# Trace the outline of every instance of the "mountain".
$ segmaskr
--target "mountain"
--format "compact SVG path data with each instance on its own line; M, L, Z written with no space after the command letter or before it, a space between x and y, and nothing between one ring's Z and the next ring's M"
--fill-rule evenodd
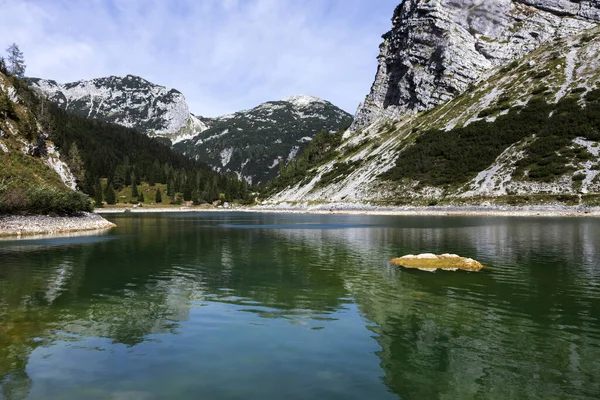
M210 165L217 171L234 172L254 184L264 182L275 175L278 170L277 165L293 157L319 131L345 129L352 121L352 116L328 102L311 96L295 96L283 100L264 103L252 109L214 118L207 118L191 114L184 96L179 91L154 84L137 76L129 75L123 77L114 76L62 84L54 81L28 77L28 84L38 92L42 92L54 103L69 113L133 128L150 136L168 139L179 150Z
M334 146L325 147L318 164L313 163L302 173L284 171L284 179L275 180L269 189L271 202L324 201L377 201L399 204L428 204L442 202L540 202L549 200L600 202L599 152L600 106L598 102L600 85L600 1L484 1L406 0L394 11L392 30L384 35L376 78L370 92L358 110L353 125ZM307 158L301 153L298 160Z
M151 136L160 136L175 141L191 132L195 134L207 128L204 122L190 113L185 97L179 91L154 84L138 76L128 75L124 77L113 76L62 84L53 81L37 78L27 78L31 87L42 92L52 101L63 109L74 114L134 128Z
M39 112L39 103L24 84L17 79L0 72L0 166L0 214L21 213L45 214L49 213L64 214L71 214L83 211L91 211L91 203L85 195L75 191L76 179L67 163L67 159L51 139L47 114Z
M352 129L356 130L384 117L396 119L429 109L453 99L483 77L487 72L529 54L543 44L559 37L566 37L591 28L600 20L600 2L596 0L589 1L545 0L497 0L493 1L467 0L458 2L450 0L405 0L394 11L392 29L383 36L384 40L380 47L379 64L375 80L370 92L357 111Z
M110 204L133 202L153 203L158 197L158 188L164 192L163 204L180 204L184 201L192 201L197 204L216 200L248 202L251 198L247 183L239 179L233 174L226 175L215 172L205 163L190 158L174 150L170 145L154 139L135 129L73 113L39 95L39 91L31 88L31 81L22 80L12 76L0 76L0 152L3 169L0 173L0 212L19 212L18 207L9 207L15 199L25 204L20 211L31 211L31 205L26 202L35 197L37 188L47 188L46 192L59 191L85 200L90 207L89 198L80 192L67 190L65 183L73 189L78 189L92 197L98 205L104 200ZM143 198L137 190L141 184L140 191L144 191L149 198ZM44 194L44 199L56 197Z
M347 128L352 123L352 116L329 102L315 97L302 95L264 103L252 109L212 119L209 123L210 127L193 138L176 144L175 148L196 159L206 162L218 171L234 172L253 184L265 183L279 172L279 165L294 159L298 152L303 150L319 131L336 131Z

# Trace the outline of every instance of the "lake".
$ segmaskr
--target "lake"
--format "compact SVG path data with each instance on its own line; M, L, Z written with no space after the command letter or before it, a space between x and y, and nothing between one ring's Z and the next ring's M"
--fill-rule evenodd
M104 233L84 236L0 241L0 398L13 399L506 399L519 398L600 399L600 218L433 217L212 213L123 214L106 216L119 227ZM479 273L402 270L387 263L393 257L424 252L453 253L477 259L487 267Z

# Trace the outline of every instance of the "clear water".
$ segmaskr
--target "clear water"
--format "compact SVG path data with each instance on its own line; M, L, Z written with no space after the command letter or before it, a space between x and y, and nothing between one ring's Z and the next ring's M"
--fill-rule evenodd
M600 219L582 219L443 217L407 217L222 213L188 213L109 216L119 227L102 235L0 242L0 399L65 399L423 399L600 398ZM387 264L391 257L420 252L449 252L476 258L489 268L479 273L406 271Z

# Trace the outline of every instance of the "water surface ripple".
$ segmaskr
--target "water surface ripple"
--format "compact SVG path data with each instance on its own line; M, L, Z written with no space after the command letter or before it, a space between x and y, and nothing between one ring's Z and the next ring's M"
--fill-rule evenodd
M600 220L583 218L411 217L213 213L110 215L119 228L103 235L70 238L0 241L0 399L137 399L256 398L425 399L600 398ZM480 273L433 273L399 269L386 262L392 257L423 252L456 253L478 259L487 267Z

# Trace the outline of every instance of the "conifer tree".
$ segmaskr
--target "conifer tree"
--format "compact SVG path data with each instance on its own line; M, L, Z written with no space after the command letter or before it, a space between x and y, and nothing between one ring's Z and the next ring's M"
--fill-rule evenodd
M192 192L192 196L191 200L192 200L194 205L198 205L201 204L200 193L201 192L197 189L196 189Z
M85 177L85 173L84 164L79 151L77 145L74 141L68 151L68 164L70 168L78 183L78 184L82 183Z
M158 188L156 193L155 202L156 203L162 203L162 196L160 188Z
M9 118L14 116L14 107L13 103L6 92L0 88L0 114L5 120Z
M99 179L98 179L94 187L94 196L95 206L99 208L103 207L103 198L102 187Z
M137 199L139 203L144 203L145 199L143 193L144 192L140 192Z
M174 180L172 177L168 179L167 186L167 194L170 198L171 197L175 195L175 185Z
M19 78L23 78L25 74L26 64L25 66L23 54L16 43L14 43L6 49L8 56L7 60L8 62L8 72L13 75Z
M8 71L6 61L3 57L0 57L0 73L7 74L8 74Z
M137 198L139 193L138 194L138 189L136 181L135 173L133 172L132 171L131 176L132 193L131 196L133 198Z
M107 203L107 204L112 205L116 204L117 200L116 197L116 193L113 186L112 182L109 182L106 187L105 192L105 199Z

